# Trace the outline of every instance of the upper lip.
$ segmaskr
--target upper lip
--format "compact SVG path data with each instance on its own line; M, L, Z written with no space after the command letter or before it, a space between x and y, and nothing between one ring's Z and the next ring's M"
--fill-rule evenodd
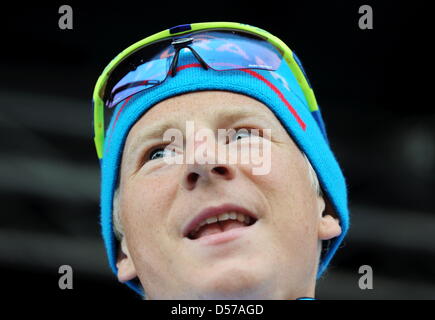
M256 220L259 218L256 215L247 209L243 207L236 205L228 203L229 204L224 204L219 206L213 207L208 207L202 210L192 218L184 228L183 231L183 236L186 237L197 227L199 223L208 218L216 216L228 212L235 212L244 214Z

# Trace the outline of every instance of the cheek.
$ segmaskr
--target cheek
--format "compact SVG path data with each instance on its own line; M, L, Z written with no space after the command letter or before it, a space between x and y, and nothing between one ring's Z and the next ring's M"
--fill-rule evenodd
M272 147L271 166L271 170L269 174L256 176L251 175L252 179L266 199L271 213L269 223L274 231L272 235L276 241L287 247L291 246L295 248L305 248L317 245L317 223L316 200L312 185L308 175L308 170L302 155L298 154L291 150L284 150L276 146Z
M172 174L168 173L164 175L157 175L137 176L124 183L121 196L122 223L130 245L138 256L143 252L148 252L154 248L160 247L159 245L164 239L163 235L168 233L165 229L167 226L168 213L170 209L176 188L175 178Z
M312 189L308 174L308 170L305 164L303 157L296 151L292 150L288 147L280 147L273 145L271 149L270 164L271 171L266 174L260 175L253 175L251 170L245 174L249 174L254 183L259 186L264 194L271 198L278 198L278 203L291 203L295 206L301 202L306 202L312 195Z

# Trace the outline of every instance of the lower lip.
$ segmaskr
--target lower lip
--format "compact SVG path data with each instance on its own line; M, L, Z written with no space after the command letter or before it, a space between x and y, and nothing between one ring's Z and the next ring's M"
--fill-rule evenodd
M243 227L236 228L226 231L209 235L204 236L200 238L193 240L189 240L195 242L196 242L202 245L217 245L235 240L241 237L252 228L255 224L254 225Z

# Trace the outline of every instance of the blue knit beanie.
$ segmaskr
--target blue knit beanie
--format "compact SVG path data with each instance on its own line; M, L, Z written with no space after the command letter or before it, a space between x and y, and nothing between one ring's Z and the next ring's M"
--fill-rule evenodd
M119 171L124 144L130 129L147 111L159 102L174 96L190 92L210 90L228 91L243 94L258 100L270 108L297 145L306 155L317 174L322 190L340 221L342 232L339 236L331 240L330 245L320 262L317 277L322 275L346 234L349 226L349 220L346 185L344 177L337 161L330 147L320 109L315 111L311 112L303 93L296 79L286 63L282 63L278 70L273 72L264 70L236 70L226 71L204 70L189 50L181 50L176 77L168 77L162 84L138 93L130 98L119 103L115 109L106 133L103 157L101 161L101 219L102 233L111 269L117 274L116 264L118 244L114 234L112 219L114 192L118 185ZM127 285L138 293L145 295L138 281L127 281Z

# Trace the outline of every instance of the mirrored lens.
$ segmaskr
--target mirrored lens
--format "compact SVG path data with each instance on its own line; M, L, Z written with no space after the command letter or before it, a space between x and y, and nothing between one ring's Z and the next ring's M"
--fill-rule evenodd
M111 74L111 83L107 89L109 93L106 102L107 107L112 107L129 97L143 90L156 86L165 80L174 55L174 50L169 41L163 41L143 48L132 54L120 63L116 70L116 74Z
M211 30L182 35L193 39L192 43L188 45L199 55L210 68L218 71L240 69L260 69L274 71L278 69L283 60L283 55L275 46L259 36L247 32L230 30ZM146 46L131 54L118 65L110 76L106 90L105 102L107 107L111 108L132 95L162 83L166 78L176 51L171 44L173 40L172 38Z
M282 61L282 55L277 48L266 40L250 33L238 31L209 31L190 35L194 39L191 46L212 69L219 70L244 69L244 68L269 70L273 71L278 69Z

